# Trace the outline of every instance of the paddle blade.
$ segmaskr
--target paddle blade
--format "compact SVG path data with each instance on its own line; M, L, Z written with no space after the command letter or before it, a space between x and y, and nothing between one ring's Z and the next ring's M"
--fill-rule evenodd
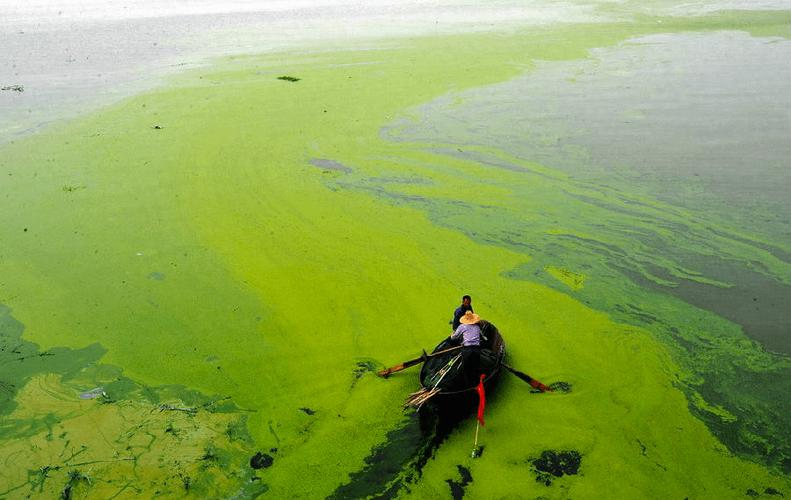
M383 378L387 378L390 374L401 371L412 366L419 364L425 361L428 357L424 351L421 357L403 362L390 368L384 369L376 373Z
M401 364L382 370L376 373L381 377L386 378L392 373L400 371L406 368L402 362Z
M528 375L507 365L503 364L503 366L516 376L529 384L534 388L542 391L543 392L550 392L553 390L539 381L534 379Z

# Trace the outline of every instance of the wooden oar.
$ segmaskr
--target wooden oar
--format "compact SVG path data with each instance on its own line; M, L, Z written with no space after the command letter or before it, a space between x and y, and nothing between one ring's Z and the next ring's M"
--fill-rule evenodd
M530 384L532 388L538 389L542 392L552 392L553 389L545 385L539 381L520 371L519 371L504 363L501 365L519 378L526 382Z
M384 369L376 373L380 376L386 378L391 374L424 362L429 359L436 356L460 349L463 347L461 346L456 346L441 351L430 354L427 354L424 350L421 356L417 358L403 362L390 368Z

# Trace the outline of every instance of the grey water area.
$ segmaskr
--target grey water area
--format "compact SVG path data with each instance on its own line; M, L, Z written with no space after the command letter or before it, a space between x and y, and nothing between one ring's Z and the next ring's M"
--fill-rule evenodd
M458 0L373 0L363 3L347 0L235 0L229 3L216 0L135 1L111 0L8 0L0 3L0 89L0 135L0 145L39 130L46 125L91 112L129 96L163 85L170 75L192 68L208 67L223 57L286 51L316 52L344 45L362 49L374 47L380 39L506 29L517 26L593 20L591 2L561 3L542 1L527 5L517 0L497 0L479 4Z
M791 81L791 41L780 38L755 38L744 32L724 31L701 33L670 33L634 38L615 47L592 50L588 59L568 62L540 62L535 69L507 82L446 96L411 111L414 118L404 118L381 132L387 139L439 145L475 145L497 148L511 155L561 170L588 185L617 186L624 191L638 193L706 218L729 221L743 235L759 235L754 238L730 237L768 252L785 263L791 263ZM648 280L639 283L674 295L701 308L710 310L741 325L746 333L771 350L791 355L791 287L758 271L759 263L749 265L690 253L646 240L646 244L711 277L734 286L726 288L676 278L677 287L667 287Z

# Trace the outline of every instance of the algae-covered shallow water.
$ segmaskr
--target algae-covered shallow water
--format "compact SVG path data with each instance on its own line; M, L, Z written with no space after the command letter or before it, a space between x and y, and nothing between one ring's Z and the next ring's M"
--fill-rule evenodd
M791 7L769 3L736 12L669 3L579 5L589 22L551 20L519 29L457 29L447 33L368 39L220 59L172 76L163 85L0 146L0 396L0 497L443 498L772 498L791 494L789 255L788 156ZM449 315L464 292L473 295L476 312L497 325L508 343L510 365L566 390L536 395L518 378L504 378L488 400L481 458L469 458L476 426L471 418L446 426L401 410L403 398L418 387L416 368L382 380L372 372L417 355L447 335Z

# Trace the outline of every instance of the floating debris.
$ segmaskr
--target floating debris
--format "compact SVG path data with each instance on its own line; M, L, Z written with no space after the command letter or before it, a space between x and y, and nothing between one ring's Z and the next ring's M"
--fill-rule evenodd
M10 86L5 86L0 90L7 91L11 91L20 92L18 93L24 92L24 86L22 85L8 85Z
M280 76L276 78L279 80L281 80L291 82L296 82L301 80L301 79L296 77L284 75L285 76Z
M302 407L298 409L309 415L313 415L317 412L316 411L310 408L306 407Z

